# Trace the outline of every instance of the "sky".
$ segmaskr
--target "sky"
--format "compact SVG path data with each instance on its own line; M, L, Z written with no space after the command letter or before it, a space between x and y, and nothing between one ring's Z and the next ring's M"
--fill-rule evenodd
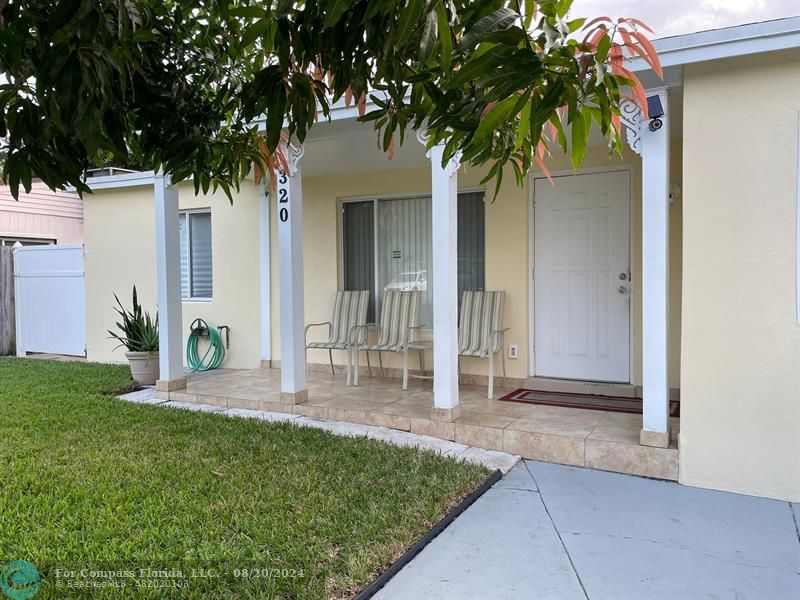
M792 16L800 16L800 0L605 0L574 0L572 12L573 17L591 17L603 15L614 17L635 17L642 20L655 31L656 38L682 34Z

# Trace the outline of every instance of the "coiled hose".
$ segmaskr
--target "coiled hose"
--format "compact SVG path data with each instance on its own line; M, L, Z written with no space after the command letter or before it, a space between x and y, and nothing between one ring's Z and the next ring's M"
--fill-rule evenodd
M211 326L201 319L196 319L192 324L190 336L189 336L186 349L187 365L194 371L206 371L218 368L222 365L225 357L225 345L223 341L221 333L217 327ZM209 337L209 344L201 359L198 351L200 338L206 335Z

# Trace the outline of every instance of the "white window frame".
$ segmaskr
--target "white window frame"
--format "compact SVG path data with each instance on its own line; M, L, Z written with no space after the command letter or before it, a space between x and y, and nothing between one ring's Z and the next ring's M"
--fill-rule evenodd
M19 236L12 233L7 234L3 233L0 233L0 246L13 246L17 241L24 245L27 243L29 245L53 245L57 243L55 237L48 236L28 235Z
M192 255L191 246L192 242L191 231L191 220L188 215L195 214L207 214L212 221L212 265L211 269L212 277L212 294L208 297L192 296L182 297L182 302L209 302L213 301L213 284L214 280L213 253L213 219L210 208L206 208L188 209L179 211L180 216L185 216L185 221L187 229L187 262L188 290L190 294L193 288L192 283L193 272L192 263Z
M343 217L345 204L356 202L373 202L373 231L378 232L378 205L380 201L385 200L412 199L432 195L431 190L419 192L403 192L341 198L338 201L337 221L338 243L338 289L344 289L344 224ZM375 322L379 325L382 297L379 286L379 277L377 256L378 252L378 240L376 232L373 241L374 273L373 277L374 283L374 289L370 292L374 295L375 305ZM486 223L486 186L472 186L457 189L457 195L480 192L484 194L484 223ZM433 332L433 326L423 327L422 332ZM484 236L484 261L486 258L486 236Z

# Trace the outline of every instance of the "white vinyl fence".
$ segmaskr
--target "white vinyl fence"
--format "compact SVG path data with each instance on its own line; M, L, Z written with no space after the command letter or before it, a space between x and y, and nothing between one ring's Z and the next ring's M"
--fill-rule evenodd
M29 246L14 249L14 261L17 357L30 352L85 356L86 346L86 325L84 271L84 250L82 245L51 245L47 246Z

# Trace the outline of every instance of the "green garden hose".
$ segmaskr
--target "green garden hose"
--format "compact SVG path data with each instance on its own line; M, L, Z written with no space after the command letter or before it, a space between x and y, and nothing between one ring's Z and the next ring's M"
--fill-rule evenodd
M187 365L194 371L206 371L218 368L222 365L225 357L225 346L220 331L217 327L209 325L201 319L196 319L192 324L190 336L189 336L186 349ZM209 337L209 344L201 359L198 351L200 337Z

